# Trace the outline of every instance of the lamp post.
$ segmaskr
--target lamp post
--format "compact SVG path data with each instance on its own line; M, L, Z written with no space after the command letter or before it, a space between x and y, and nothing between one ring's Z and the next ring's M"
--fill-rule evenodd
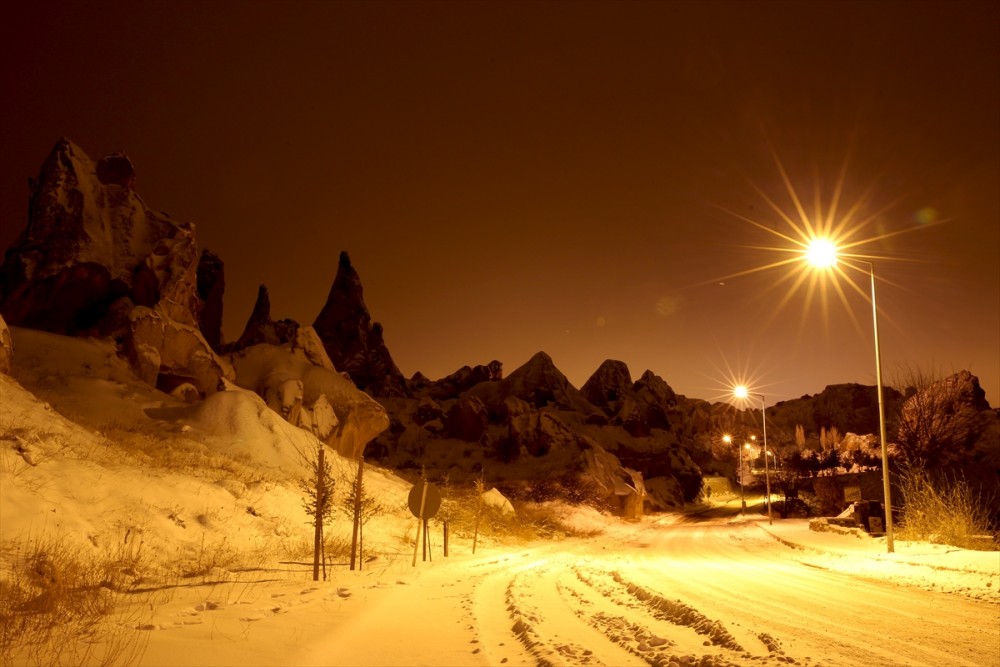
M773 524L771 501L770 479L767 459L768 455L766 428L766 412L764 396L759 394L752 394L752 396L760 399L762 408L763 440L766 490L766 502L769 524ZM737 398L746 399L751 396L746 387L741 385L734 388L734 394Z
M894 543L889 466L888 460L886 428L878 327L878 314L876 302L875 271L873 262L861 259L852 258L852 260L867 265L870 279L877 389L882 466L883 486L885 510L887 549L888 553L894 553ZM822 269L832 268L837 262L838 250L834 243L826 239L819 238L812 241L806 250L806 260L815 267Z

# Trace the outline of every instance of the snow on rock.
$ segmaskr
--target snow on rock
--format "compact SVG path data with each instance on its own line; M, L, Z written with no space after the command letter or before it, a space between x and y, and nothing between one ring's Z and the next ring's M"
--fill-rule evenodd
M480 398L490 410L499 411L501 406L508 397L519 398L533 408L549 406L564 410L579 412L585 415L592 415L599 411L577 390L554 364L552 358L544 352L538 352L526 363L514 371L506 378L493 382L483 382L469 389L469 394Z
M198 329L167 317L162 310L137 306L129 314L130 334L125 340L124 347L126 356L143 380L168 392L181 383L191 383L203 396L215 392L222 377L231 381L234 377L234 371L226 361L214 353Z
M224 448L227 452L243 455L258 465L263 464L292 476L306 476L310 457L320 445L317 439L310 433L288 423L277 414L254 392L245 390L233 390L215 393L191 408L179 421L215 437L218 443L213 446Z
M485 506L497 508L503 515L515 514L515 510L512 504L496 487L490 489L482 494L482 501Z
M189 375L199 391L210 393L225 374L224 366L201 335L195 335L202 303L197 290L199 259L194 226L150 209L133 190L135 171L125 154L114 154L96 163L67 138L58 141L32 184L27 227L6 255L0 271L0 310L10 325L72 335L122 338L138 373L149 382ZM137 306L157 314L161 331L152 337L146 327L136 331ZM177 368L180 362L194 363L194 368ZM141 340L131 340L139 332Z
M360 453L369 441L388 427L388 418L384 408L369 396L356 388L350 380L327 367L314 365L313 361L315 350L306 337L306 346L289 345L277 346L263 344L250 347L231 356L238 385L279 402L271 406L279 412L291 385L293 392L301 385L301 403L303 413L315 410L321 395L334 412L337 424L328 436L328 443L343 456L353 457ZM325 428L329 427L328 417L320 417L320 422L327 420ZM311 417L307 415L305 421L312 425ZM321 405L320 411L327 409Z

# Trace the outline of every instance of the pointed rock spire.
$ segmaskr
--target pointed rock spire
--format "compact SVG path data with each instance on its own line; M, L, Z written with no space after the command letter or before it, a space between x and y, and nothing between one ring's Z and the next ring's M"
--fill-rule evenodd
M234 350L240 350L255 345L265 343L273 345L280 345L294 341L296 331L299 327L298 323L291 320L282 320L275 323L271 318L269 293L266 285L260 284L256 302L242 334L234 346Z
M375 396L409 396L405 379L392 359L383 339L382 328L378 322L373 323L363 298L363 289L359 275L352 265L348 254L345 250L340 255L337 273L324 306L312 324L338 371L347 372L358 388Z

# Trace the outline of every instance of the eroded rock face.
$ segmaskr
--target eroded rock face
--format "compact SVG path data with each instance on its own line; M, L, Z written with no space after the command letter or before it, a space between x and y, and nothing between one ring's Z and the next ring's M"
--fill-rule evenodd
M13 345L10 331L2 316L0 316L0 373L6 374L10 374L13 362Z
M151 306L161 302L166 315L183 324L194 325L200 305L196 292L197 253L193 226L148 209L132 189L113 180L103 184L97 176L95 163L78 147L64 139L57 143L31 188L28 226L5 257L0 305L9 324L65 334L111 335L103 316L113 302L124 297L137 305Z
M259 285L258 294L254 307L243 332L233 347L233 351L244 349L259 344L283 345L291 342L295 339L299 324L295 321L286 319L275 322L271 318L269 294L266 285Z
M117 152L105 156L98 160L96 167L96 174L100 182L105 185L117 185L134 191L136 177L135 170L131 161L124 152Z
M94 163L80 148L65 138L57 143L31 184L28 226L7 253L0 271L0 310L9 324L57 333L119 339L140 376L168 385L188 379L202 391L213 391L225 374L224 365L201 334L196 334L202 303L197 290L199 258L193 226L148 208L134 191L135 170L125 154L114 154ZM185 369L183 359L195 365Z
M905 463L924 469L931 469L949 465L1000 461L1000 430L998 426L998 413L990 407L977 377L965 369L917 391L904 402L900 416L896 452Z
M534 457L539 470L547 477L558 480L564 494L568 494L571 499L597 503L616 508L620 513L635 517L641 515L646 491L639 471L624 467L619 459L587 435L575 430L565 423L556 411L548 408L537 410L524 400L509 396L504 403L504 417L507 429L506 438L501 440L501 457L511 460L526 457Z
M582 387L581 393L593 404L601 409L608 418L608 424L622 426L632 437L649 437L654 429L671 430L669 414L676 408L677 397L667 383L650 371L646 371L640 379L633 383L627 366L622 361L606 360Z
M615 507L625 516L639 516L646 501L660 507L677 506L696 497L701 487L701 471L691 455L700 445L686 429L687 400L674 394L666 383L648 371L635 384L622 362L608 361L587 388L590 396L601 404L595 406L582 391L576 390L543 351L504 378L493 375L489 367L464 367L442 381L432 382L418 374L409 382L415 398L383 400L395 424L372 444L390 464L405 468L420 467L430 475L447 473L452 481L494 470L499 479L517 480L512 490L527 498L560 497L577 502L597 502L608 508ZM462 451L462 458L449 460L449 468L435 472L442 451ZM643 480L650 476L662 477L656 496L647 497Z
M233 380L235 376L230 364L214 354L196 327L182 324L165 316L159 308L148 308L139 306L130 311L130 329L122 345L125 357L142 380L168 393L181 384L190 383L203 395L211 394L218 390L220 379Z
M344 456L356 457L363 451L366 444L389 427L389 418L383 406L361 391L348 379L330 367L315 364L307 352L308 347L289 344L278 346L261 344L233 353L231 358L236 374L236 383L241 387L270 398L269 405L277 412L288 412L286 419L313 432L319 437L323 435L327 444ZM302 412L295 416L296 407Z
M631 375L627 366L624 362L609 359L604 361L594 374L587 380L581 388L581 392L588 401L605 411L610 417L617 412L617 403L623 396L631 391L632 385Z
M300 326L296 329L294 338L291 342L291 350L295 352L300 351L312 365L326 369L332 372L338 372L326 352L321 340L313 327L307 326Z
M494 360L488 364L471 367L465 365L454 373L434 382L427 381L420 373L416 374L409 382L410 388L418 391L425 390L428 396L444 398L454 397L482 382L495 382L503 379L501 362Z
M360 278L351 264L349 254L342 252L339 260L338 271L324 306L312 325L323 342L327 353L337 369L348 374L357 387L377 397L402 397L410 395L405 379L394 362L384 342L382 327L378 322L373 322L364 301Z
M203 305L199 318L199 327L204 337L214 351L220 351L223 343L222 323L223 319L223 299L225 286L224 265L221 259L212 252L206 250L201 253L197 270L197 293Z
M498 413L506 398L511 397L519 398L535 408L550 407L557 409L576 412L586 415L597 413L597 409L575 388L554 364L550 356L544 352L538 352L527 362L513 372L506 378L493 382L480 383L470 388L467 393L478 396L492 413Z
M451 406L447 413L444 424L446 436L469 442L479 442L486 435L488 423L488 415L486 407L481 400L474 396L463 396Z

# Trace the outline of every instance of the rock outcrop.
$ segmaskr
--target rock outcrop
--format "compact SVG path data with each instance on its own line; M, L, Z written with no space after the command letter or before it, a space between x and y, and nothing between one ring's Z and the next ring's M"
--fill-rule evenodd
M212 352L210 347L195 326L183 324L164 315L161 309L136 306L129 312L129 328L122 339L121 348L123 355L138 376L147 383L169 393L181 384L190 383L204 396L215 392L221 379L233 379L233 371L229 363Z
M1000 465L1000 414L991 408L977 377L964 370L916 390L904 403L900 415L896 449L899 456L906 464L922 469L935 469L940 467L985 462L995 467Z
M422 468L428 475L447 474L454 482L490 470L514 497L541 499L559 497L598 504L629 516L639 516L643 506L676 507L695 498L701 489L701 471L693 459L700 443L692 436L682 436L684 398L676 396L663 380L648 372L634 384L624 363L608 360L586 386L587 395L573 387L547 354L542 351L504 378L498 361L484 366L467 367L434 382L417 373L409 382L413 398L380 399L389 412L393 424L372 442L368 452L388 466ZM625 414L631 415L646 435L631 435ZM654 493L646 493L647 474L657 478Z
M474 396L462 396L454 402L445 416L444 423L445 436L468 442L480 442L486 435L489 421L489 417L486 407L480 399Z
M423 391L429 396L442 398L455 397L477 385L484 382L494 382L503 379L502 368L502 363L496 359L487 364L471 367L467 365L447 376L436 381L429 381L418 373L409 381L408 385L412 391Z
M295 339L299 324L293 320L285 319L276 322L272 320L269 295L266 285L259 286L257 299L243 332L230 351L238 351L259 344L283 345L291 342Z
M13 362L13 346L11 334L4 319L0 315L0 373L7 374L11 373Z
M200 312L198 324L202 334L214 351L220 351L224 342L222 329L223 315L223 299L225 287L224 268L224 263L219 257L210 251L204 250L200 256L197 272L197 293L203 305Z
M604 361L585 383L581 388L581 392L587 400L610 416L617 412L617 403L622 396L630 392L632 387L632 381L629 369L625 363L621 361L608 359Z
M632 437L646 437L651 435L654 429L671 430L670 415L676 407L677 396L663 379L647 370L637 382L633 383L627 366L622 361L606 360L582 387L581 392L591 403L600 408L608 418L608 423L623 427Z
M581 413L587 417L600 413L568 380L554 364L550 356L544 352L538 352L526 363L514 371L506 378L497 381L483 382L469 389L468 393L479 397L493 414L500 414L505 400L509 397L519 398L535 408L549 407L562 410Z
M291 423L311 431L344 456L355 457L361 453L368 442L388 427L389 421L385 408L359 389L348 378L333 370L331 362L317 357L314 335L309 327L303 327L297 342L280 346L265 344L254 345L231 355L238 385L263 397L268 406Z
M65 138L57 143L43 165L38 179L31 182L28 226L7 253L0 271L0 311L11 326L21 326L62 334L118 338L139 375L171 391L177 378L192 379L201 391L211 392L222 377L231 377L231 368L216 355L197 327L202 304L196 287L199 258L193 226L148 208L134 191L135 169L123 153L112 154L94 163L80 148Z
M402 397L410 395L405 378L395 364L384 342L381 324L372 321L370 314L364 302L362 285L358 274L351 264L348 252L341 252L339 260L338 270L325 304L313 324L330 358L337 369L348 374L357 387L374 396L385 397Z

